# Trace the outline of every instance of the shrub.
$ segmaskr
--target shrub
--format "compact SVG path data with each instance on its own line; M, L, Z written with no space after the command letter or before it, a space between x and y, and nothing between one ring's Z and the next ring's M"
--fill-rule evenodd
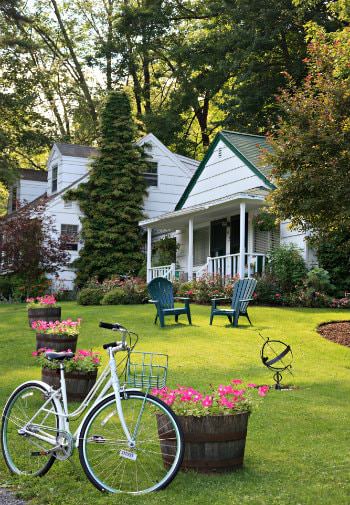
M316 291L324 293L331 293L335 291L335 286L331 283L330 276L328 271L322 268L316 267L309 271L306 278L305 283L306 287L312 288Z
M293 244L288 245L281 245L270 252L268 258L267 271L274 279L280 291L285 293L289 293L297 289L297 286L300 285L305 278L307 271L305 263L298 248Z
M116 287L104 295L101 301L101 305L112 305L125 304L126 300L126 294L124 290L120 287Z
M257 285L253 296L256 303L269 305L274 304L280 305L286 301L285 298L280 291L278 286L275 280L270 274L265 274L258 278L257 279Z
M78 294L77 299L77 303L81 305L99 305L104 295L103 289L99 288L83 288Z

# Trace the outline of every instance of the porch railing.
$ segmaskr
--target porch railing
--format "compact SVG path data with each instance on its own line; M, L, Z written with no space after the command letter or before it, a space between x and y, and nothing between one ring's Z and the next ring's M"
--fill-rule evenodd
M148 268L148 282L153 279L157 277L163 277L171 281L175 278L176 264L172 263L173 264L160 266Z
M240 253L233 254L215 257L208 257L207 262L209 274L214 274L224 276L233 277L239 274ZM266 255L261 253L245 253L245 276L250 277L256 273L262 273L265 271L266 261Z

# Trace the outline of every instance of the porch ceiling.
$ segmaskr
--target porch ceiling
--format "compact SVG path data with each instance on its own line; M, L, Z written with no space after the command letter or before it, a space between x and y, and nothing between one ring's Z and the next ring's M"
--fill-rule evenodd
M155 228L161 230L175 230L187 227L189 218L194 218L194 224L198 224L226 217L228 215L239 214L239 207L241 202L245 202L247 210L255 209L261 207L265 202L265 197L261 194L257 194L239 193L222 199L168 213L155 218L144 220L139 222L140 226L148 228Z

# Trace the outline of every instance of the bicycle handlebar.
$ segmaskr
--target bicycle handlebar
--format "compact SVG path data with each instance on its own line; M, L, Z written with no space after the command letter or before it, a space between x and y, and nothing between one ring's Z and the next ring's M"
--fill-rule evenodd
M109 329L113 331L119 331L123 332L128 330L120 324L116 322L117 323L109 323L100 321L99 326L100 327L105 329Z

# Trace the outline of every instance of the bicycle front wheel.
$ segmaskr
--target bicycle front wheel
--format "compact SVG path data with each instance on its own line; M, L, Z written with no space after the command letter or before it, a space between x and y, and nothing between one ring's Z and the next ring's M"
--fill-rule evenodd
M58 435L59 420L54 400L46 401L48 397L48 389L36 382L24 384L14 391L8 401L3 414L1 429L1 444L5 461L11 473L34 476L42 476L49 470L55 461L55 457L50 451L53 445L36 437L35 434L39 432L53 438ZM40 410L45 402L45 410Z
M116 408L115 395L110 396L101 402L92 410L84 421L80 435L79 448L79 455L82 466L88 478L99 490L114 493L122 492L133 494L141 494L163 489L171 482L177 473L182 462L184 448L182 430L175 415L165 403L151 395L136 391L131 391L121 396L123 411L127 427L132 436L135 432L135 447L130 447L123 431Z

